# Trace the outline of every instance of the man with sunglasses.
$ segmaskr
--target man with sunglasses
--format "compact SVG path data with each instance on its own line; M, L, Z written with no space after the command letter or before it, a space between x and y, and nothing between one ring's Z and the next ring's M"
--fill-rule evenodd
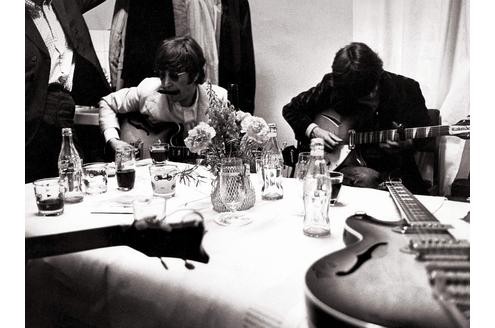
M155 70L158 77L145 78L137 87L124 88L103 97L99 104L100 111L99 116L100 127L107 143L114 150L120 147L129 145L130 140L121 140L119 118L123 114L137 114L144 123L141 128L149 127L150 130L165 122L179 123L183 126L185 135L192 128L202 121L207 121L207 111L209 104L209 99L204 69L205 59L201 48L194 39L189 36L166 39L158 47L155 59ZM212 91L216 93L219 98L227 100L227 91L219 86L211 85Z
M327 151L333 152L344 141L325 127L315 124L314 120L320 113L332 110L340 115L340 121L353 121L353 128L357 131L372 131L410 127L429 126L429 118L419 83L412 79L383 70L382 61L377 54L364 43L353 42L339 50L336 54L332 66L332 72L325 75L319 84L293 98L283 109L283 116L292 128L302 150L308 147L310 138L319 137L324 139ZM399 178L412 193L427 194L427 189L414 160L415 150L421 148L424 141L407 139L398 141L388 141L377 144L357 145L359 161L346 160L336 168L344 174L344 184L362 187L378 188L384 180Z

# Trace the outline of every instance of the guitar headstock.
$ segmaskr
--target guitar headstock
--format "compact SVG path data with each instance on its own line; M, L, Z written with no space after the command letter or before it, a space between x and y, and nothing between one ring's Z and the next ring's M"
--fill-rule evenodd
M470 116L468 115L467 119L463 119L456 123L456 124L449 127L449 134L452 135L456 136L463 139L469 139L470 137Z
M144 220L140 220L134 222L131 226L124 228L124 244L133 248L151 257L174 257L184 259L188 259L200 262L208 263L209 257L202 247L202 241L205 231L203 220L193 220L174 223L166 223L162 221L152 222Z

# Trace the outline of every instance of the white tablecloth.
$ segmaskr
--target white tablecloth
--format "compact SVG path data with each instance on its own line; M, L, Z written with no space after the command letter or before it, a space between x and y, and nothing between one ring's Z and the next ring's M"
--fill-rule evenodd
M388 192L362 188L342 187L339 202L330 212L332 233L330 237L318 239L304 236L302 232L302 200L298 198L297 183L295 179L284 179L284 199L276 201L264 201L260 199L260 190L257 175L250 178L256 187L257 199L255 206L244 213L254 218L252 223L242 227L222 227L213 221L217 214L212 208L209 196L211 185L207 183L195 187L178 184L176 196L167 202L167 213L183 207L198 209L204 215L206 230L203 245L210 258L209 264L195 263L195 270L186 269L182 260L170 258L164 259L169 269L165 269L157 258L150 258L130 248L122 246L81 252L29 261L26 272L27 304L26 311L31 315L74 324L80 322L99 327L307 327L304 300L304 275L309 266L320 257L344 247L342 236L346 218L359 210L382 220L393 221L399 220L399 214ZM38 217L31 184L26 184L26 236L39 235L119 224L130 224L133 220L133 214L95 214L91 212L107 209L112 201L130 199L136 195L152 193L147 169L143 167L138 170L135 190L128 192L117 191L115 178L109 179L109 192L96 196L86 196L82 203L66 205L62 217ZM440 221L453 224L457 238L469 238L469 225L460 220L469 210L469 204L449 201L442 197L417 196Z

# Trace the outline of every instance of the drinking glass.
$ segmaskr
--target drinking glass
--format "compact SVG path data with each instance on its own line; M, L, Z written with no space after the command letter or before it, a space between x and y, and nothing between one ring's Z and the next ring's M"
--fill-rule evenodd
M221 200L230 212L221 214L214 220L219 224L225 226L240 226L250 223L252 219L236 212L242 204L246 196L247 190L244 175L246 169L240 158L222 158L219 174L220 194Z
M121 147L116 150L115 158L116 172L117 181L119 190L127 191L133 189L135 181L135 149L131 146L126 147Z
M307 166L309 162L310 154L310 152L300 152L298 156L298 160L296 164L295 169L294 178L301 180L303 180L306 174L307 170Z
M176 165L166 162L164 163L153 164L149 166L152 189L155 196L159 196L169 198L174 196L176 191L177 175L178 169Z
M153 164L164 163L165 163L168 158L169 150L169 145L164 143L159 140L158 141L152 144L149 148L150 157L151 157Z
M64 186L60 183L59 178L47 178L45 179L41 179L34 181L34 191L36 199L36 203L38 208L38 215L43 216L56 216L61 215L64 211Z
M83 183L85 187L85 192L88 194L96 194L105 193L107 190L107 181L108 179L106 167L106 163L99 162L101 163L88 163L83 166Z
M334 171L330 171L329 173L328 171L328 176L330 177L332 186L332 190L331 194L330 205L333 206L337 203L338 199L338 197L343 181L343 173Z
M165 216L166 210L166 199L162 197L139 197L133 201L133 209L134 219L137 221L141 220L145 220L149 223L155 223L162 220Z
M296 207L296 215L304 216L304 204L303 195L304 197L303 188L303 184L306 174L310 156L310 152L300 152L298 156L298 160L296 164L295 169L294 177L296 181L296 189L297 201L293 203Z

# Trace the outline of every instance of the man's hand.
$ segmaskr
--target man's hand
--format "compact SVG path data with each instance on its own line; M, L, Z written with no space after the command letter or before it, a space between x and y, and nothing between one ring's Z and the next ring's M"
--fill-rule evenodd
M343 140L334 134L330 132L319 127L315 127L312 131L311 133L312 137L318 137L323 139L326 147L332 150L337 146L342 143Z
M121 140L116 138L113 138L108 141L108 142L111 148L115 151L117 150L115 149L126 147L131 147L131 145Z
M388 140L387 142L383 143L379 143L379 147L383 150L388 153L394 154L399 153L399 152L404 150L411 149L413 146L413 140L411 139L407 139L405 140L396 141Z

